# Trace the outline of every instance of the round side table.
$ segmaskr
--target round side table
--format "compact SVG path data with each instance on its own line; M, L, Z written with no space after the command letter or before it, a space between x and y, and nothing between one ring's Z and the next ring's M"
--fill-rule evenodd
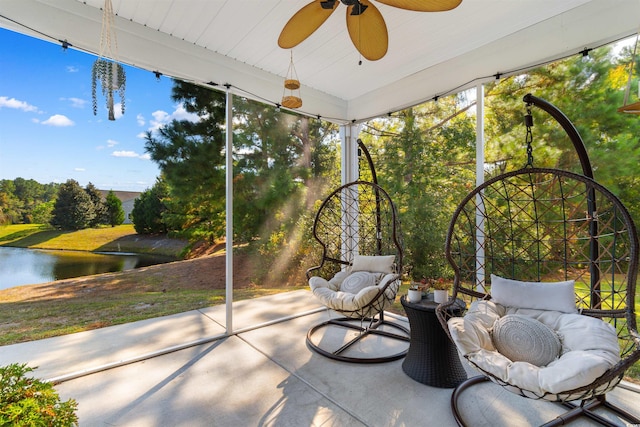
M405 296L401 296L401 303L405 310L410 324L410 346L402 365L403 370L410 378L427 385L443 388L453 388L467 379L466 372L460 361L456 347L448 337L438 320L435 311L438 304L433 301L433 295L430 294L417 303L412 303L406 300ZM456 304L452 306L452 310L462 311L466 304L461 300L457 300Z

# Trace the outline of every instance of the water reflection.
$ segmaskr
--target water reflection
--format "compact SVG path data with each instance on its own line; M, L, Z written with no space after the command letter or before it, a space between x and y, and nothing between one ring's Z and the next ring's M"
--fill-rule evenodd
M6 247L0 247L0 290L20 285L41 283L69 278L112 272L122 271L172 261L168 257L134 254L93 253L77 251L66 251L40 250Z

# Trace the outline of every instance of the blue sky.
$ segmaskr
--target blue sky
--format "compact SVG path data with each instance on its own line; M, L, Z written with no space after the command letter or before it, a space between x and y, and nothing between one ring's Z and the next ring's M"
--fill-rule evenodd
M60 45L0 29L0 179L13 179L17 177L36 180L41 183L64 182L68 179L75 179L83 186L91 182L100 189L110 190L143 191L153 185L160 171L144 150L144 132L154 129L174 118L186 118L188 114L170 99L172 79L163 77L158 81L152 72L125 66L127 76L125 114L120 117L118 103L115 121L108 121L104 97L99 93L97 117L93 115L91 93L91 69L96 57L73 49L63 50Z

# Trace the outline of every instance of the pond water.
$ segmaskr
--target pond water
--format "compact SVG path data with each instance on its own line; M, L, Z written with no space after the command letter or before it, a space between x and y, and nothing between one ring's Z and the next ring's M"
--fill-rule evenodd
M111 253L95 253L79 251L42 250L7 247L0 247L0 289L5 289L16 286L41 283L70 278L110 272L117 272L172 261L172 258L151 255Z

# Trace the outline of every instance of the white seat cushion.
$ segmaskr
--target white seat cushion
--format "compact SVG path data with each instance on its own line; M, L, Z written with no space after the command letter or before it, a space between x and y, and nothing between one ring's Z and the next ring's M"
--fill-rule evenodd
M590 384L620 360L619 349L616 332L612 325L601 320L574 313L564 313L557 311L505 307L490 301L479 300L472 303L468 312L464 317L450 319L448 325L453 339L462 355L479 368L501 380L520 389L529 391L537 396L544 396L548 393L556 395ZM539 367L523 361L513 361L497 351L491 339L491 331L496 321L502 317L511 314L526 316L541 322L553 330L559 337L562 345L561 356L545 366Z
M381 305L385 307L392 303L400 283L399 276L393 273L387 274L368 272L357 272L351 273L346 269L337 273L332 279L328 281L323 278L316 276L309 278L309 285L314 295L327 307L338 311L353 312L360 310L372 301L383 287L391 281L397 282L387 288L387 292L383 293L379 296ZM374 284L362 286L368 279L362 281L364 276L376 278L373 283ZM350 283L352 275L357 275L352 284ZM363 277L359 277L360 273L366 273Z

